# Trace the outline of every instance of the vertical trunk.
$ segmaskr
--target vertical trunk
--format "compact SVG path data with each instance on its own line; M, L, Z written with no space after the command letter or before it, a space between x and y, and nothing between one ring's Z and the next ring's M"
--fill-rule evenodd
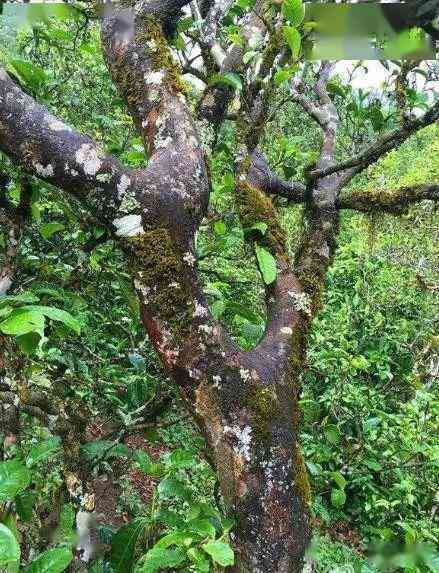
M214 376L212 385L208 380L200 384L196 392L196 409L210 446L218 474L222 495L227 508L237 521L232 537L237 559L235 571L242 573L295 573L302 570L305 551L310 539L310 530L308 521L309 485L303 459L299 450L298 439L297 372L292 372L291 363L266 368L269 363L275 364L272 356L260 356L250 353L226 357Z

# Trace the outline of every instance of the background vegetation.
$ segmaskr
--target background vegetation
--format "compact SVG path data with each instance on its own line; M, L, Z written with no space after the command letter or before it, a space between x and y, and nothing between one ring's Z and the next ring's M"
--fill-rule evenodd
M58 191L32 179L32 219L21 242L14 291L0 302L0 321L29 303L66 311L72 316L47 314L43 328L32 346L0 324L0 374L26 403L26 395L35 391L50 395L54 412L22 412L20 434L2 446L0 468L0 568L18 570L8 555L19 555L28 572L75 570L127 572L136 560L136 571L157 571L163 568L206 572L230 563L229 532L234 525L222 516L213 472L203 456L203 441L187 418L176 391L157 362L140 323L136 298L117 247L91 219L86 227L78 222L79 206L67 201ZM325 306L314 326L301 402L303 413L302 444L311 477L316 534L312 554L318 571L438 571L439 431L438 346L437 326L438 218L434 206L425 202L400 218L344 213L338 253L327 280ZM104 66L97 29L79 20L50 20L10 41L4 21L0 41L0 56L26 90L79 130L88 133L131 166L145 165L147 158ZM226 124L211 163L214 189L209 214L198 237L199 260L213 312L226 322L243 348L251 348L264 332L263 288L234 211L232 174L234 139L233 124ZM378 189L439 180L439 125L420 132L353 183L353 187ZM298 177L314 159L319 134L293 104L287 104L269 127L264 150L283 177ZM384 90L379 100L355 90L341 78L333 82L333 95L346 119L341 145L359 145L392 121L392 109ZM298 207L282 206L282 214L292 245L298 236ZM14 178L7 193L19 200L21 173L2 155L0 169ZM62 433L56 430L63 412L77 420ZM72 558L75 542L88 563ZM413 92L413 106L422 106L423 95ZM93 509L99 519L92 523L83 516Z

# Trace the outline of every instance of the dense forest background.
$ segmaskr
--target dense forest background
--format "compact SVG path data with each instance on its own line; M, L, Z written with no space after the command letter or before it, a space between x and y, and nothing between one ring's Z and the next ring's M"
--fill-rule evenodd
M18 491L14 512L0 484L0 517L19 537L22 561L29 561L48 549L71 552L74 522L84 534L82 558L70 566L91 572L124 571L161 538L163 548L174 546L167 536L192 531L193 541L180 567L193 571L208 571L228 564L227 539L232 525L223 516L217 495L215 477L203 454L203 441L189 420L177 392L156 359L140 322L138 304L118 247L92 218L84 225L82 207L35 179L30 179L31 211L16 259L14 287L0 302L0 311L25 304L40 304L69 312L75 322L46 318L43 336L31 350L15 336L0 333L0 376L17 390L23 404L18 435L1 445L3 460L21 460L32 472ZM312 507L316 532L311 554L317 571L438 571L439 410L437 317L439 220L435 205L426 201L399 216L344 212L337 257L328 275L323 310L315 321L301 401L303 415L302 442L312 487ZM24 88L75 128L90 135L130 166L143 166L148 160L103 62L97 25L78 20L51 20L17 32L6 19L0 22L0 57ZM209 217L204 221L197 240L199 263L213 313L225 321L242 348L250 349L264 331L263 283L235 212L233 193L234 124L225 122L211 160L213 187ZM433 125L418 133L351 183L351 188L375 191L439 180L439 125ZM262 148L283 179L298 178L314 159L320 135L316 126L291 102L271 120ZM352 140L362 144L391 119L391 101L387 90L354 89L346 74L332 80L332 96L344 120L341 144ZM278 201L291 245L297 240L300 207ZM0 171L11 178L7 193L18 201L23 173L0 155ZM414 108L422 109L426 96L415 88L410 91ZM69 420L62 433L54 431L63 412ZM31 395L46 394L46 404L32 403ZM99 517L97 522L81 521L92 509ZM161 569L151 561L148 572ZM0 245L6 232L0 228Z

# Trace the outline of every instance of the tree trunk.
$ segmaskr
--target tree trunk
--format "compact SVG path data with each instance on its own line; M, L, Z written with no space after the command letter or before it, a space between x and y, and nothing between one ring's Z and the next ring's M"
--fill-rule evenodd
M308 520L309 486L303 459L299 450L297 432L299 414L295 397L295 389L287 381L284 386L274 384L257 365L242 361L246 367L231 367L225 366L219 370L216 386L200 385L197 394L196 406L212 452L219 478L221 491L226 507L236 520L236 526L231 535L237 559L235 571L239 572L294 573L302 571L304 554L310 539L310 532Z

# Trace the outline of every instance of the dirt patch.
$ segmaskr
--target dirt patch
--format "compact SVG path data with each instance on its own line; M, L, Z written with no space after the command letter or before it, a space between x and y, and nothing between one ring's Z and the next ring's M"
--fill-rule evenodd
M152 498L154 490L160 480L147 475L138 469L133 467L128 474L128 478L144 504L149 504ZM134 450L141 450L148 454L151 458L155 460L159 459L161 455L169 451L169 449L161 444L153 444L151 443L141 435L133 435L125 438L125 444Z
M321 520L316 518L314 521L314 525L324 533L330 536L335 541L341 542L349 546L360 554L364 555L364 547L359 534L348 522L338 521L333 522L329 525L325 525Z

